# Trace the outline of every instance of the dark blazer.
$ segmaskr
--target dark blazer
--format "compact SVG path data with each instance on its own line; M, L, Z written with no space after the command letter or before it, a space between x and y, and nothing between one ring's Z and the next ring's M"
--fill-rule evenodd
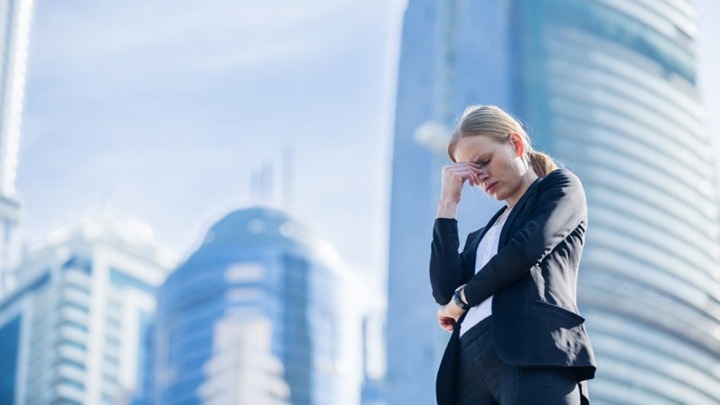
M430 276L434 298L439 305L449 303L456 288L467 283L464 292L469 305L474 306L493 295L491 322L496 350L500 359L507 364L517 366L552 366L575 367L579 381L593 378L595 371L594 355L584 327L584 318L579 315L576 302L577 271L583 248L587 223L587 210L584 190L578 178L566 169L558 169L534 182L515 205L502 228L499 241L498 253L475 275L476 250L481 239L505 208L497 212L485 227L469 234L462 252L458 253L459 243L457 220L437 218L434 228L430 266ZM438 372L436 391L438 404L455 404L455 391L457 363L459 352L459 325L452 333Z

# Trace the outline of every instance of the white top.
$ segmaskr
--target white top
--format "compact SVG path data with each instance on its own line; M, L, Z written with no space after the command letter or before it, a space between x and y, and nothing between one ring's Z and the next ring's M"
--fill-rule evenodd
M476 256L475 271L476 275L481 270L498 251L499 240L501 231L507 217L511 209L507 209L498 219L492 227L487 231L478 245ZM478 305L470 308L468 312L460 326L460 337L468 330L492 314L492 295Z

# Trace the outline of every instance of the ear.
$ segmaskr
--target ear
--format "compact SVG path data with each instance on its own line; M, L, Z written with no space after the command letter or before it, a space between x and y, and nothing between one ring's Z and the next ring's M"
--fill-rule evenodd
M519 134L515 133L511 133L509 139L510 142L515 150L516 154L518 157L523 155L524 151L524 143L522 142L522 138Z

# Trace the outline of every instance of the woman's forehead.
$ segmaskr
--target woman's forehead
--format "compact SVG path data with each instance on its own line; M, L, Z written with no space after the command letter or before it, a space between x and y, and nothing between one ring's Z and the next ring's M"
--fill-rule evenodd
M477 160L477 159L493 153L493 152L502 145L490 137L482 135L475 135L471 136L466 136L459 139L456 145L454 153L455 160L459 162L464 162Z

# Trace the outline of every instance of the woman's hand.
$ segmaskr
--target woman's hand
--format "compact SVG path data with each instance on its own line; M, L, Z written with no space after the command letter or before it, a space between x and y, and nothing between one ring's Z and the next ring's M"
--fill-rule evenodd
M438 218L455 218L457 206L460 201L463 184L467 181L473 186L481 184L480 177L480 166L475 163L469 162L461 162L448 165L442 167L442 183L441 198L438 206L437 215Z
M455 304L453 300L452 300L447 304L439 307L438 312L438 320L441 327L449 332L452 332L455 326L458 319L462 316L465 311Z

